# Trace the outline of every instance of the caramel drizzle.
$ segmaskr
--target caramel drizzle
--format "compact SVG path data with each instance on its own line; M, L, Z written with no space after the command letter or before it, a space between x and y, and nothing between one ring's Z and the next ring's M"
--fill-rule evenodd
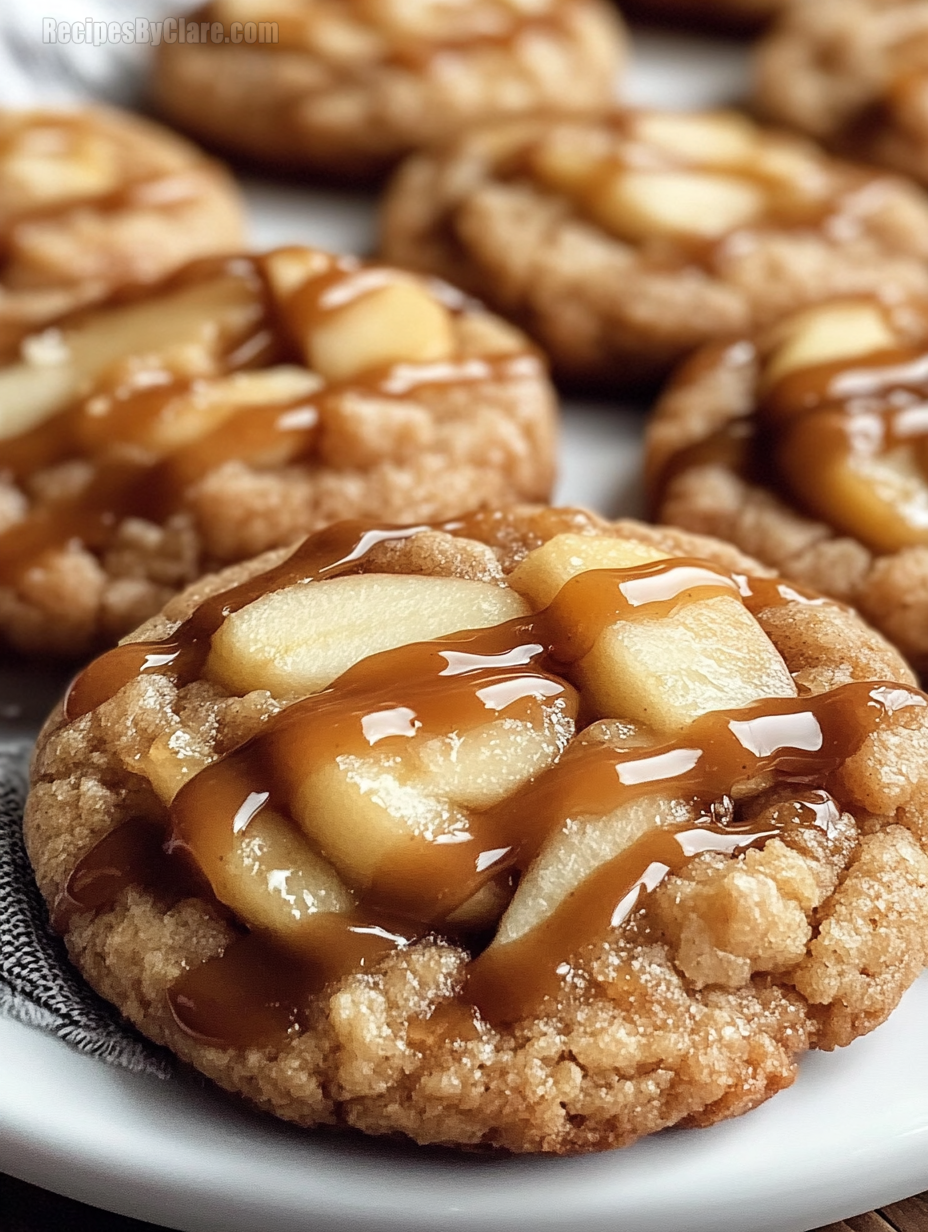
M706 436L664 457L652 451L648 480L649 506L658 513L675 478L693 469L711 465L731 471L747 482L779 491L806 512L863 541L876 552L891 551L915 542L928 542L928 512L911 503L907 508L879 488L874 497L887 511L882 518L876 509L871 519L858 518L846 525L841 511L822 489L821 476L838 465L849 469L905 448L918 474L928 482L928 351L918 347L900 347L876 351L863 356L814 365L786 374L760 395L754 417L734 417ZM722 366L756 362L756 353L750 343L705 347L682 369L673 388L684 389Z
M72 722L105 702L139 675L154 673L167 675L181 687L200 676L209 653L211 638L226 618L266 594L295 584L314 582L358 570L374 549L382 544L401 541L431 530L480 539L492 532L492 515L479 512L443 523L393 527L363 520L345 520L307 537L292 554L275 567L205 601L168 637L157 641L124 643L99 657L76 677L65 700L65 717ZM753 611L802 599L820 603L820 597L780 580L715 573L714 585L726 591L736 591ZM558 526L557 511L552 511L549 528L552 535L572 528L569 521ZM698 568L713 570L699 561Z
M160 372L146 373L142 386L95 393L20 436L0 442L0 468L22 484L38 472L74 457L88 458L94 465L94 475L80 493L39 505L0 536L0 585L14 585L45 553L76 540L92 551L105 551L123 519L134 515L160 524L184 506L187 492L209 473L229 460L242 460L258 468L285 466L311 456L326 421L328 403L348 389L383 399L403 399L426 389L448 385L517 380L540 375L540 360L528 351L492 357L474 357L429 363L399 363L375 369L291 401L243 407L194 440L159 456L147 444L161 417L170 416L173 401L195 390L196 381ZM297 339L343 305L392 280L391 271L364 267L352 258L342 258L285 299L284 311L276 313L260 260L238 258L225 262L200 262L167 285L178 285L228 272L254 284L257 315L245 333L230 340L217 365L226 374L273 362L299 362ZM448 304L452 311L462 311L461 304Z
M185 975L170 997L177 1022L200 1037L238 1045L269 1042L303 1022L312 997L321 987L446 924L454 910L503 872L526 869L550 837L572 818L606 815L630 801L652 795L688 800L706 819L690 827L653 831L585 880L540 927L509 943L493 943L470 967L465 994L489 1021L510 1022L556 991L578 953L627 919L662 879L705 851L735 854L772 837L771 825L718 823L712 806L736 785L771 773L792 782L823 778L839 767L872 731L901 709L927 704L923 695L905 685L856 683L816 697L764 701L739 711L704 715L676 740L656 749L616 750L608 746L573 747L558 763L502 806L471 814L451 835L411 836L397 856L382 862L366 885L357 885L358 907L346 915L319 913L285 944L252 932L220 957ZM328 688L274 716L258 736L189 780L172 804L170 851L186 853L206 875L229 856L236 835L266 808L292 818L307 764L328 764L341 755L400 750L413 738L470 730L500 717L535 718L551 705L576 715L579 698L559 674L587 654L602 630L618 620L659 619L685 604L718 595L740 596L754 610L803 599L778 579L746 579L697 560L671 559L627 570L598 570L570 579L547 609L497 626L388 651L359 662ZM309 539L298 552L317 580L355 566L374 545L425 529L379 530L344 523ZM295 577L292 557L269 575L207 602L196 637L182 643L201 656L224 613ZM108 884L92 875L102 858L94 848L69 881L67 897L93 910L102 904L80 888ZM257 965L266 973L251 986L240 976ZM108 882L115 891L137 874L132 864L126 877Z
M758 432L754 457L763 449L769 457L768 482L785 490L804 509L855 535L879 553L917 542L928 542L928 509L886 495L880 487L873 494L887 512L847 525L840 507L823 492L816 478L837 465L851 470L904 447L922 480L928 481L928 352L914 347L878 351L860 358L819 365L788 374L769 390L758 407Z

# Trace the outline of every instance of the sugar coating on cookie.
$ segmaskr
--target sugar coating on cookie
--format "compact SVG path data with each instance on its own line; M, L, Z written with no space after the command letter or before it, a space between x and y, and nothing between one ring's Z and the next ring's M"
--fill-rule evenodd
M834 300L792 314L763 335L699 351L676 375L655 410L648 434L648 464L654 510L661 519L688 529L726 538L770 565L858 607L924 674L928 669L928 414L928 302L857 297Z
M844 1044L882 1022L925 963L928 932L928 703L897 653L848 609L784 582L725 543L630 522L610 524L580 510L519 507L405 529L367 521L333 524L299 545L204 580L81 675L40 739L26 819L27 841L42 890L78 967L143 1031L259 1107L306 1126L331 1122L436 1143L564 1153L618 1146L670 1124L703 1125L748 1110L793 1081L801 1052Z
M220 40L161 44L154 87L158 106L170 119L203 140L237 154L291 168L350 178L378 175L411 150L446 138L477 120L553 108L566 113L601 108L613 99L617 74L624 59L624 35L616 9L604 0L485 0L451 5L439 0L262 0L258 5L240 0L215 0L196 14L203 28L221 32ZM250 44L237 34L248 22L256 32ZM258 41L257 17L268 30L267 41Z
M71 111L0 111L0 237L5 257L0 282L0 358L4 358L25 333L122 285L158 279L197 257L237 250L244 241L244 219L237 191L226 171L172 132L132 115L96 108Z
M864 158L928 182L928 4L923 0L816 0L815 4L793 0L759 48L756 65L755 102L771 119L791 125L853 157Z
M543 362L521 334L448 287L393 269L302 247L255 257L216 258L195 263L155 288L142 288L66 318L24 339L17 357L0 369L0 641L21 651L75 655L114 642L205 571L289 542L337 517L378 516L394 521L445 516L492 501L547 498L553 475L555 402Z
M512 121L479 129L445 150L416 155L402 167L387 198L382 219L382 252L398 264L439 273L474 292L536 336L565 377L615 388L655 380L695 345L768 322L804 303L827 294L891 287L927 291L928 202L918 189L903 182L826 156L800 139L758 127L737 113L629 112L590 119Z

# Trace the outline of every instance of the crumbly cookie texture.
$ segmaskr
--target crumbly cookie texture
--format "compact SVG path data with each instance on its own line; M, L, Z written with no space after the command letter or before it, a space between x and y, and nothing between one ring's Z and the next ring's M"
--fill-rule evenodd
M400 1132L420 1142L565 1153L619 1146L670 1124L705 1125L748 1110L793 1081L801 1052L844 1044L884 1020L925 962L928 933L928 721L905 664L886 642L840 605L770 597L751 617L728 589L721 595L690 594L648 629L636 622L605 631L573 678L581 689L606 686L614 654L626 653L621 697L657 663L662 682L646 693L656 730L606 699L576 727L559 702L529 726L508 718L476 762L466 760L470 730L455 743L469 776L462 782L439 739L417 756L407 739L379 764L379 792L387 792L396 757L403 791L426 811L430 791L448 792L457 821L500 797L484 771L491 763L517 801L545 766L614 749L642 757L681 730L675 688L691 671L732 698L779 696L760 705L802 710L797 684L808 698L854 681L889 680L887 717L802 805L810 787L755 778L719 801L715 815L768 834L763 845L690 858L612 928L574 954L534 1011L500 1022L469 1004L464 988L471 951L439 929L318 990L295 1027L271 1044L230 1047L190 1034L170 990L241 936L227 909L284 937L298 935L301 894L317 894L337 913L364 882L361 868L373 847L397 841L374 818L386 797L357 796L351 832L341 820L321 847L308 846L291 820L280 831L273 812L249 848L218 862L194 835L203 809L193 807L184 836L226 907L204 895L170 896L130 881L90 910L59 911L75 869L116 827L178 806L245 741L270 731L287 700L281 688L235 692L222 685L215 664L199 680L144 673L73 721L52 715L39 742L26 818L27 841L42 892L57 909L70 953L88 980L150 1036L256 1106L303 1125L346 1124L374 1134ZM763 576L765 571L728 544L665 528L604 521L583 511L521 508L485 516L452 535L438 529L372 548L355 575L296 589L300 603L332 586L376 606L378 588L414 583L455 596L478 589L490 604L543 605L560 583L588 569L700 557L704 568ZM602 817L576 815L527 867L489 950L535 927L595 869L641 837L690 817L687 801L647 798ZM283 562L282 551L200 581L133 636L149 642L170 637L202 601ZM268 608L257 637L292 642L291 589L258 600ZM377 632L346 610L341 644L373 635L397 646L413 616L395 607L391 629ZM297 811L307 821L336 781L324 776ZM496 886L504 902L483 907L482 928L492 927L514 891ZM243 664L257 643L238 628ZM533 750L533 770L514 773L525 748ZM331 636L309 658L329 661ZM708 710L698 685L686 704ZM289 896L274 898L285 868ZM427 787L425 765L446 785ZM703 641L677 641L699 626Z
M257 5L237 0L215 0L194 16L221 25L228 37L221 43L161 45L154 86L157 105L168 118L199 138L227 151L293 170L360 180L379 175L409 151L447 138L477 120L549 109L571 112L597 109L610 104L626 45L618 11L604 0L484 0L464 5L450 5L434 0L263 0ZM274 27L277 41L244 43L231 32L258 19Z
M793 0L759 47L756 63L755 100L760 110L772 119L801 130L847 155L868 160L928 182L928 4L923 0L817 0L816 4Z
M133 115L98 108L73 111L0 111L0 234L5 258L0 281L0 359L32 329L126 284L156 280L199 256L234 251L244 244L244 216L234 183L224 169L173 133Z
M916 290L926 285L924 255L928 249L928 203L920 191L907 183L832 159L801 140L758 127L736 113L663 113L642 111L578 120L508 122L478 129L447 149L414 156L399 172L386 201L382 222L382 252L398 264L439 273L478 294L541 341L564 377L616 388L653 381L701 342L769 323L797 306L824 296L884 287Z
M286 249L261 257L199 262L166 282L69 317L24 340L19 356L0 369L0 432L5 457L0 482L0 640L22 652L79 655L115 641L202 573L283 544L338 517L375 516L394 521L442 517L499 500L547 498L553 478L555 401L543 363L519 332L453 292L408 274L308 249Z
M867 297L827 302L788 317L761 337L705 349L685 364L657 404L648 431L647 459L655 511L661 519L689 530L722 536L780 571L855 606L901 649L923 676L928 670L928 474L925 469L924 376L928 307L922 301L889 303Z

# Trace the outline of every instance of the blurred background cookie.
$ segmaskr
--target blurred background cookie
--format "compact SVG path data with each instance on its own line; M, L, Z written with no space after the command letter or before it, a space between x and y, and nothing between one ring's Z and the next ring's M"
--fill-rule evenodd
M928 303L856 298L832 301L794 314L760 337L699 351L682 369L657 405L648 438L648 465L654 512L663 520L693 530L722 536L778 569L854 605L899 647L923 675L928 667Z
M624 39L617 11L605 0L485 0L451 5L433 0L263 0L216 0L191 18L217 31L218 41L161 44L154 85L156 104L167 118L201 139L228 152L282 168L354 179L377 175L413 148L448 137L474 120L553 107L569 112L604 106L614 95L616 74L624 57ZM255 41L266 26L273 41L243 42L245 24L255 27Z
M725 543L632 522L607 523L578 509L491 509L443 528L338 523L285 552L204 579L126 643L89 665L48 723L37 748L25 833L40 886L79 969L146 1034L260 1108L302 1125L339 1124L427 1143L566 1154L617 1147L670 1124L707 1125L749 1110L793 1082L801 1053L845 1044L883 1022L922 968L928 942L928 857L925 852L928 710L899 655L850 611L794 590Z
M553 479L555 402L543 362L519 333L453 292L408 274L296 247L253 258L211 259L194 264L157 288L137 290L24 339L22 357L0 368L0 427L4 467L0 493L0 635L18 649L74 655L117 639L200 574L219 563L245 559L338 517L374 515L392 521L448 516L492 500L548 497Z
M0 110L0 239L4 260L0 276L0 359L27 330L127 284L158 279L198 256L233 251L244 245L244 216L237 189L226 171L176 134L129 113L95 108L67 111Z
M912 185L826 156L812 144L759 127L734 112L692 113L617 111L595 118L509 121L481 127L446 148L415 155L399 170L386 198L382 219L382 253L397 264L438 273L473 292L527 330L548 352L561 377L618 391L657 380L690 349L706 340L763 325L808 301L839 292L894 286L928 292L928 199Z
M756 103L767 116L802 130L848 155L874 161L928 182L928 2L918 0L793 0L762 44L756 61Z

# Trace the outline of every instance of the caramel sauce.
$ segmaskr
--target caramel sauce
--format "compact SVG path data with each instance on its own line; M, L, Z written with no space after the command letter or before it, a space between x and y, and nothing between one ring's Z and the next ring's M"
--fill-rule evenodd
M174 902L186 897L213 897L208 882L182 851L175 850L169 838L166 820L147 817L134 817L118 826L90 849L73 870L52 911L52 924L58 931L65 932L74 916L110 907L122 892L134 886L143 886L163 899Z
M557 991L583 951L629 919L662 880L705 852L735 855L798 823L828 831L838 816L837 803L818 786L898 711L928 705L925 695L902 684L865 682L809 697L766 700L736 711L704 714L675 740L647 749L577 744L514 796L491 808L467 811L449 832L409 834L368 874L351 885L357 904L351 912L313 914L287 939L254 932L230 944L223 955L185 974L170 992L176 1022L199 1038L232 1047L275 1046L304 1024L314 997L323 988L434 931L452 933L447 918L499 875L525 871L551 837L574 819L603 816L646 796L689 802L699 820L689 826L656 828L589 876L544 921L513 941L492 943L470 964L464 994L486 1020L501 1025L521 1017ZM171 854L184 853L211 882L243 834L265 807L293 820L300 816L300 793L312 771L346 756L401 755L415 740L470 731L503 718L537 722L554 708L575 717L581 702L566 676L615 620L651 620L669 615L683 605L719 595L738 597L754 610L807 599L781 580L734 576L702 560L673 558L629 569L591 571L571 579L546 609L502 624L389 650L362 660L325 689L272 716L258 735L187 781L170 807ZM274 570L205 602L168 643L119 647L78 679L68 703L81 713L140 670L168 670L178 679L194 679L208 652L209 638L227 614L277 586L332 577L356 567L376 544L416 534L425 527L387 528L344 522L313 536ZM146 861L121 856L123 838L111 838L88 853L69 883L66 898L84 909L100 909L128 885L148 879ZM797 787L796 800L747 820L735 820L728 793L769 777ZM462 534L474 527L465 519L445 527ZM327 853L306 817L307 837Z
M777 830L739 831L705 824L698 827L677 830L658 828L642 836L625 851L598 867L538 925L513 942L491 945L469 965L463 996L493 1023L515 1022L537 1007L546 998L555 997L572 971L572 961L590 942L608 937L611 931L621 927L670 873L680 873L695 856L710 852L734 855L777 835Z
M279 1047L290 1033L304 1028L313 998L348 972L369 970L392 951L404 948L418 936L407 921L392 931L378 917L375 921L360 913L341 916L320 912L308 922L307 939L312 941L303 954L281 948L273 939L254 932L233 940L219 956L186 972L170 989L169 1004L177 1025L197 1039L222 1047Z
M823 518L837 529L854 535L876 552L894 551L911 544L928 543L928 353L915 347L879 351L859 358L818 365L788 374L770 389L758 407L758 445L770 456L770 480L812 515ZM872 464L894 453L910 469L912 478L890 487L868 472ZM859 507L861 493L853 488L842 491L838 475L865 485L875 504L865 515ZM919 501L911 484L920 476L923 499Z
M709 465L721 466L749 483L774 489L807 513L860 540L875 553L893 552L910 545L928 543L928 350L915 346L891 348L790 371L760 392L754 417L734 417L706 436L664 457L652 450L649 479L649 501L657 514L675 477L692 469ZM709 348L681 371L674 388L683 389L726 362L726 348Z
M542 376L541 360L528 351L486 357L476 356L429 363L402 363L374 368L344 382L324 385L315 393L286 401L230 407L192 439L170 444L172 414L210 386L194 378L181 377L157 367L100 379L92 393L18 437L0 441L0 469L28 490L33 475L77 457L88 462L87 481L78 493L35 504L27 516L0 534L0 585L12 586L48 552L76 541L92 551L104 552L126 517L141 517L159 524L183 508L190 489L221 464L237 459L259 469L299 463L313 456L331 402L349 391L386 400L407 398L430 388ZM266 281L262 259L238 258L198 262L163 285L168 290L223 277L241 279L256 302L250 323L226 339L215 359L216 375L223 376L279 362L301 363L297 340L347 303L395 279L392 271L364 266L352 257L326 261L330 267L277 304ZM138 294L114 300L131 302Z

